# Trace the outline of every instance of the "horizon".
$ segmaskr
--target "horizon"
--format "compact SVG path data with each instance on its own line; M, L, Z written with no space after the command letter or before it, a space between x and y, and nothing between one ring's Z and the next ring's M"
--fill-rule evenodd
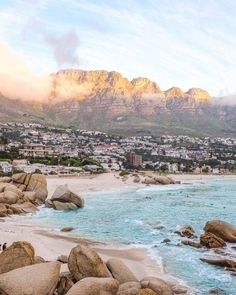
M232 1L208 1L204 3L200 1L154 1L150 0L144 3L137 0L131 0L124 3L106 0L101 2L94 0L89 2L72 0L56 2L52 0L41 0L36 3L19 0L5 1L1 3L0 24L2 29L0 33L1 40L0 47L2 67L0 71L1 76L8 77L16 75L22 79L23 74L28 77L23 81L26 85L35 77L48 75L63 68L77 68L85 70L95 70L99 69L118 72L129 79L137 77L146 77L158 84L162 90L171 88L175 85L185 91L190 88L200 88L206 90L214 97L232 95L236 93L234 79L236 72L236 57L234 36L236 32L236 28L233 13L236 9L236 4Z

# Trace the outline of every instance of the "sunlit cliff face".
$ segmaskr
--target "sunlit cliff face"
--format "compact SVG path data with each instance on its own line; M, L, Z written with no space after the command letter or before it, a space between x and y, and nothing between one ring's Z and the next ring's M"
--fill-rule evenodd
M155 82L143 77L136 78L130 81L119 73L114 71L110 72L102 70L96 71L70 70L62 70L49 76L40 76L33 73L29 68L21 55L12 49L6 44L0 42L0 93L4 96L9 98L27 100L56 103L64 100L68 100L72 99L80 101L89 98L100 97L101 99L106 98L118 97L130 100L137 97L147 100L159 101L162 105L170 99L190 99L197 103L208 103L211 99L207 91L197 88L190 88L187 92L183 92L180 88L174 87L166 91L161 91L160 87Z

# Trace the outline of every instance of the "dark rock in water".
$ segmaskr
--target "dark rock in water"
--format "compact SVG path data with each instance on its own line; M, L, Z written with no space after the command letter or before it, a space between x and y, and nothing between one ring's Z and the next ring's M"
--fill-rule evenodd
M163 240L162 243L167 243L171 242L171 240L167 238Z
M74 228L72 227L65 227L60 230L62 232L69 232L74 230Z
M162 225L157 225L152 228L156 230L160 230L166 227Z
M201 244L193 241L188 240L184 240L180 242L184 245L190 246L196 248L201 248L202 247Z
M226 244L223 239L219 237L214 234L209 232L208 234L207 232L202 235L201 234L200 241L201 245L206 246L208 248L221 248L226 246Z
M205 226L204 229L206 233L211 233L219 237L225 241L228 242L236 242L236 228L234 227L230 224L224 221L218 220L211 220L213 221L208 221Z
M196 236L194 235L195 233L194 228L193 230L192 226L189 225L187 226L182 227L180 230L178 230L174 232L182 237L192 238Z
M209 264L216 265L218 266L231 268L236 269L236 261L235 261L228 259L207 259L201 258L200 260Z
M214 288L210 290L209 293L211 295L227 295L227 293L222 289L218 288Z

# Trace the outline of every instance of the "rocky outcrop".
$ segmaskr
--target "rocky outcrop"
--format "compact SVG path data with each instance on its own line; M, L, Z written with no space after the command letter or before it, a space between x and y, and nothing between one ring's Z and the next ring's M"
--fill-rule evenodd
M119 259L112 258L108 260L106 265L114 278L116 279L122 284L127 282L138 281L134 274L131 271L123 262L123 261Z
M116 280L112 278L99 278L90 277L82 279L78 282L68 291L67 295L76 295L80 294L87 295L95 295L102 294L102 292L104 292L103 294L106 295L104 294L116 295L119 286L119 282Z
M80 280L86 277L110 277L111 275L107 268L105 264L97 253L92 249L86 246L80 245L78 245L71 250L68 261L68 267L71 273L76 281Z
M33 213L37 211L37 205L43 204L47 196L47 184L45 176L40 174L35 174L19 173L12 176L13 177L0 178L0 217L5 217L9 215L14 214Z
M57 285L59 279L60 269L60 263L56 262L52 262L48 263L44 263L27 266L17 269L8 272L0 275L0 294L9 295L24 295L28 294L37 295L53 295L55 289Z
M207 232L202 235L201 234L200 241L201 245L202 245L208 248L221 248L225 246L226 246L226 244L223 239L211 233L209 233Z
M175 182L171 177L165 176L149 176L144 179L143 183L149 185L164 185L175 184Z
M226 267L232 269L236 269L236 261L235 261L228 259L209 259L201 258L200 260L209 264L215 265L217 266Z
M15 269L34 264L35 262L35 255L33 246L30 243L26 242L15 242L9 247L0 254L0 274L8 272Z
M227 242L236 242L236 228L234 227L230 224L224 221L218 220L211 220L213 221L208 221L205 226L204 229L206 233L211 233L222 239Z
M13 185L14 184L19 187L24 186L26 186L25 187L24 191L29 192L27 191L34 192L35 192L34 198L30 201L33 202L38 205L43 204L45 201L47 197L48 193L47 188L47 184L45 176L41 174L35 174L19 173L12 176ZM30 196L26 194L26 198ZM33 198L32 196L31 194L31 198Z
M69 189L67 185L60 185L62 186L58 186L53 195L50 199L45 202L46 207L52 208L58 210L73 210L84 207L84 199L71 191Z

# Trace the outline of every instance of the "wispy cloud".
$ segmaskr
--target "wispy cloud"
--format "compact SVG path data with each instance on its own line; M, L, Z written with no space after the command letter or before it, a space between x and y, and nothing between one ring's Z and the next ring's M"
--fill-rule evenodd
M146 76L152 78L164 89L177 85L186 90L193 86L205 88L214 95L236 93L235 79L236 73L236 21L235 17L236 5L235 0L149 0L145 1L133 0L122 1L114 0L92 1L78 0L45 0L33 1L13 0L9 6L8 1L3 0L0 15L1 39L21 50L37 69L51 71L57 70L59 65L63 66L63 61L72 66L77 66L79 61L81 67L89 69L99 69L116 70L131 78L135 76ZM80 40L79 57L78 53L78 39ZM68 45L63 51L64 44ZM55 55L56 60L52 61Z

